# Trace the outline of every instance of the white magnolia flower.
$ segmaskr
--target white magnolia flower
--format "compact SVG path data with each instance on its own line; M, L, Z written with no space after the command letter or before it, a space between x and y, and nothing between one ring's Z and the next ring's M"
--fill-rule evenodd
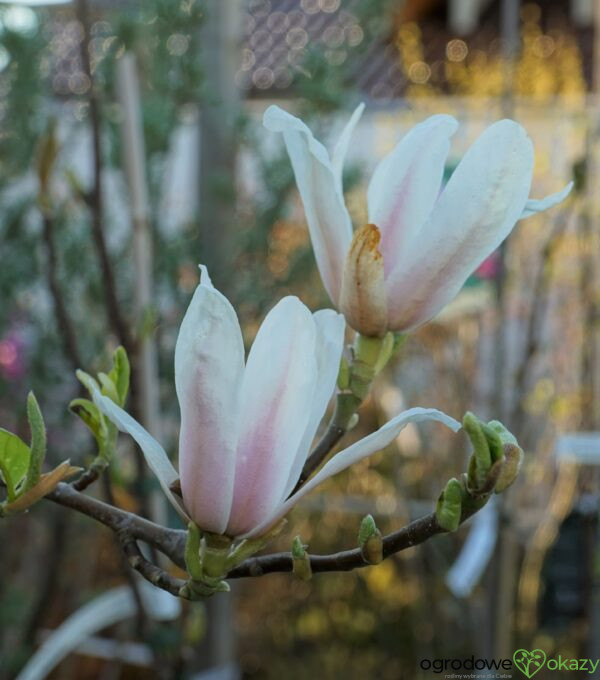
M226 298L212 286L205 267L181 326L175 352L175 382L181 413L178 474L161 446L144 428L106 396L94 393L96 404L115 425L136 440L170 500L186 519L192 519L203 530L235 537L256 537L271 528L300 498L329 477L390 444L407 423L435 420L456 431L461 427L457 421L434 409L414 408L395 417L383 427L334 456L312 479L290 497L297 483L313 439L334 390L344 341L344 317L329 309L312 313L295 297L285 297L266 315L245 361L242 334L235 311ZM182 505L169 487L180 477L183 500Z
M264 124L268 129L282 133L291 160L304 209L319 270L328 294L353 328L365 335L380 336L387 331L408 331L428 321L456 296L468 277L506 238L518 220L547 209L563 201L573 187L571 182L565 189L542 200L529 200L533 166L533 146L524 129L512 120L501 120L488 127L466 153L446 185L442 189L443 174L451 138L458 126L457 120L447 115L434 115L412 129L376 167L368 188L368 224L353 233L350 217L344 202L342 183L342 169L352 132L364 109L362 103L355 111L342 133L331 156L301 120L272 105L264 113Z

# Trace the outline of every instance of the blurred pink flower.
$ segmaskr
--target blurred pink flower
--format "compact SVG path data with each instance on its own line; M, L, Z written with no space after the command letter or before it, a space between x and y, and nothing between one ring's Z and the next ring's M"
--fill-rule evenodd
M16 331L10 331L0 342L0 374L8 380L16 380L22 376L25 372L24 352L25 348L25 344L20 334Z

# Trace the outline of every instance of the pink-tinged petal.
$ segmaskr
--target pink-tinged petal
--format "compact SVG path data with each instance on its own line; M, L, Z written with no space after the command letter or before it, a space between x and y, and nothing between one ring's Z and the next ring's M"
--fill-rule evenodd
M374 224L368 224L355 232L347 256L343 276L339 307L351 327L365 336L380 337L386 333L388 321L387 301L384 275L384 263L380 250L380 232Z
M440 191L446 159L450 148L450 139L458 127L457 121L449 115L434 115L413 128L398 144L392 152L382 159L375 170L368 188L368 199L369 221L377 226L382 234L380 249L383 256L386 278L394 268L406 245L421 228L430 214Z
M316 343L317 378L314 394L309 403L310 415L309 421L302 439L297 451L281 501L282 502L288 497L298 481L312 442L335 389L340 362L344 344L345 322L343 315L337 313L332 310L320 310L313 315L317 333Z
M526 203L525 207L520 217L522 219L529 217L538 213L549 209L557 205L566 199L570 193L574 185L574 181L571 181L560 191L547 196L542 199L529 199Z
M427 322L455 297L470 274L495 250L511 231L524 209L530 189L533 165L533 146L524 129L514 121L504 120L491 125L472 145L451 177L436 204L430 217L417 235L408 245L394 270L386 280L389 310L389 329L397 331L405 331Z
M309 405L314 393L317 376L317 364L315 356L316 332L314 320L308 309L296 297L285 297L270 311L260 328L249 354L240 396L241 407L233 504L227 534L235 536L246 532L269 516L282 498L298 448L306 430L310 415Z
M173 466L163 448L141 425L126 412L106 396L103 396L95 386L91 383L92 396L96 405L109 420L122 432L129 434L140 447L149 466L157 478L164 492L173 506L183 519L187 522L189 518L180 501L173 493L170 488L173 483L179 479L179 475Z
M175 382L181 413L181 425L179 445L179 459L182 493L187 510L199 527L211 532L222 533L226 528L232 504L237 441L238 397L244 370L244 347L240 328L236 314L228 300L212 286L206 269L202 267L201 281L195 292L181 324L175 351Z
M270 106L264 113L263 123L268 130L282 133L295 175L297 185L303 204L310 235L318 267L325 287L333 302L337 304L340 292L344 260L352 235L352 227L350 217L345 205L341 187L337 180L328 154L324 146L314 138L308 127L299 119L289 114L276 106Z
M294 505L309 492L327 479L366 457L388 446L398 435L407 424L430 421L436 421L445 425L455 432L461 428L461 424L449 416L435 409L426 409L417 407L404 412L395 417L375 432L362 439L334 456L320 471L283 504L278 507L272 516L251 531L247 537L257 536L264 532L289 512Z
M343 195L343 168L353 132L363 113L365 107L364 103L360 103L357 107L343 130L333 150L331 162L339 193Z

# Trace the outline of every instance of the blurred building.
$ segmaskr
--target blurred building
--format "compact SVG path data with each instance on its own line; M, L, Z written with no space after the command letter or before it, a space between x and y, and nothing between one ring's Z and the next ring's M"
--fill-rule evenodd
M505 53L511 27L507 25L506 6L511 4L525 32L522 38L534 37L533 56L551 62L565 45L577 45L582 57L584 78L589 88L592 81L593 43L593 0L549 0L542 2L502 2L498 0L411 0L389 7L381 22L378 39L365 45L365 25L361 21L360 0L249 0L244 15L244 42L241 65L236 78L238 85L252 97L277 97L293 93L295 77L302 66L307 51L317 48L323 51L331 66L348 68L347 62L353 62L347 77L368 97L379 99L402 97L419 87L433 91L456 92L458 71L464 66L485 61L488 65ZM491 83L500 94L502 85Z

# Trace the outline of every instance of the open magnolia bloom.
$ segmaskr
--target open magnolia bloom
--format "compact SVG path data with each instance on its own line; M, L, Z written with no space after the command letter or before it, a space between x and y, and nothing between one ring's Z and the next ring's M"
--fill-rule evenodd
M317 485L357 461L387 446L409 422L437 420L457 432L461 424L438 410L415 408L400 414L374 433L340 452L291 498L317 429L334 390L344 341L344 318L330 309L312 313L295 297L285 297L266 315L245 362L242 335L236 313L226 298L213 287L203 266L201 279L182 322L175 351L175 382L181 413L178 475L160 444L146 430L115 403L95 390L94 399L98 407L120 430L128 433L136 440L174 507L204 531L239 538L257 537L269 530L296 502ZM183 503L175 496L171 488L180 476Z
M264 124L268 129L282 133L293 167L321 277L331 299L354 329L367 336L381 336L387 331L408 331L428 321L456 296L468 277L506 238L518 220L549 208L562 201L571 190L572 182L563 190L542 200L529 200L533 163L533 146L524 129L512 120L501 120L488 127L466 153L446 185L442 188L443 175L451 138L458 126L457 120L447 115L434 115L412 129L376 167L368 188L368 224L353 233L351 221L343 196L342 169L352 132L364 109L362 103L355 111L342 133L331 156L301 120L272 105L264 113Z

